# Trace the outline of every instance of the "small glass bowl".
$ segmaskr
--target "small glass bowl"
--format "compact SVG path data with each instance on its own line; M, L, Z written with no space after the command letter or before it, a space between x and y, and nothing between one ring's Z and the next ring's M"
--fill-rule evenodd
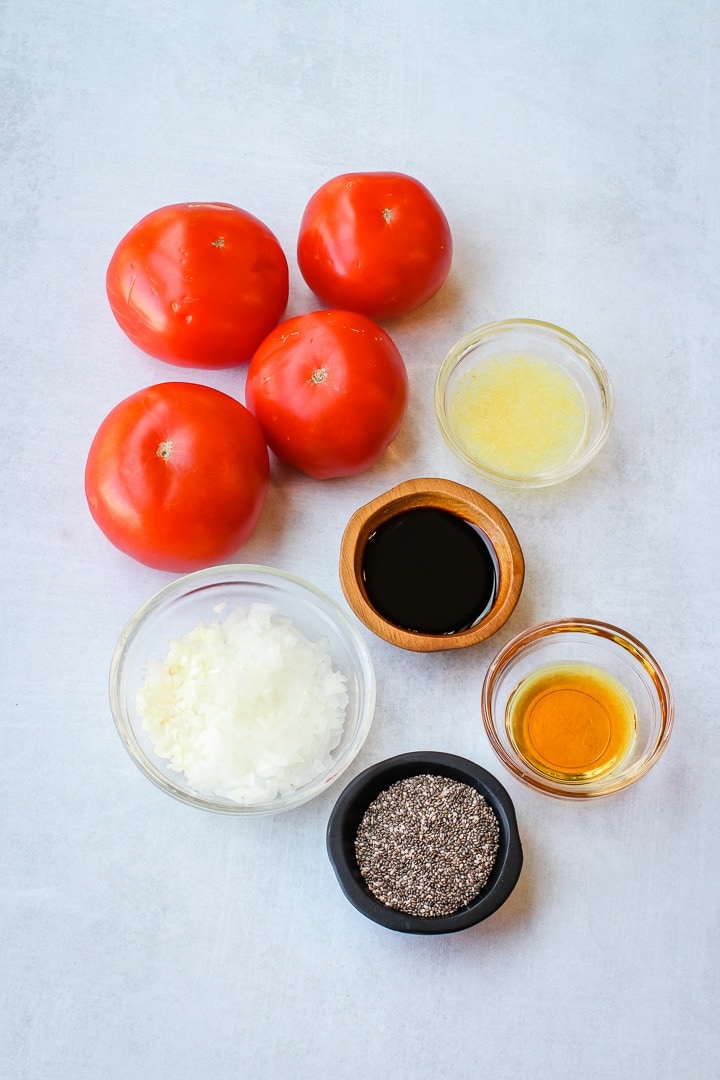
M549 323L530 319L517 319L493 322L475 329L460 340L450 351L442 362L436 379L434 397L436 415L443 437L457 458L481 477L500 485L517 488L536 488L553 485L574 476L592 460L606 441L611 426L614 404L610 380L600 361L586 345L569 332ZM509 362L524 357L549 363L568 376L583 401L584 429L563 458L549 466L512 471L502 469L477 456L463 441L453 417L452 403L460 382L474 371L479 371L491 362ZM536 418L544 432L552 428L553 420L553 416Z
M522 869L523 855L514 806L509 794L493 775L472 761L451 754L427 751L402 754L382 761L366 769L351 781L339 797L329 819L326 838L328 855L341 889L348 901L367 918L389 929L405 933L429 935L451 933L467 929L486 919L502 906L515 888ZM355 851L355 842L359 826L368 807L380 793L397 781L424 774L447 777L475 788L495 813L500 828L499 851L488 881L472 901L452 914L433 917L411 915L387 906L370 891L359 869Z
M375 704L375 675L368 648L341 607L311 584L288 573L265 566L237 564L208 568L179 578L156 593L134 614L121 634L112 659L109 686L111 710L122 741L138 767L154 783L171 796L198 808L233 815L250 816L274 813L297 807L325 791L346 770L363 746L371 725ZM225 616L238 606L246 607L254 603L270 604L279 615L289 618L297 630L313 642L325 637L335 666L346 676L349 699L341 741L333 752L331 767L308 783L266 802L246 806L223 797L194 792L183 773L173 771L165 760L156 755L136 709L136 695L144 679L147 660L164 660L170 643L192 629L202 620L208 622L217 616L216 606L225 604Z
M627 787L645 775L658 760L666 748L673 725L673 701L671 689L659 664L638 640L619 628L592 620L568 619L543 623L527 630L511 640L490 664L482 687L481 706L483 724L493 748L502 762L520 781L542 793L560 798L583 799L608 795ZM511 697L523 680L545 665L567 664L589 664L616 679L632 700L636 714L635 731L625 755L606 774L585 780L552 777L531 764L519 751L508 733L506 719Z

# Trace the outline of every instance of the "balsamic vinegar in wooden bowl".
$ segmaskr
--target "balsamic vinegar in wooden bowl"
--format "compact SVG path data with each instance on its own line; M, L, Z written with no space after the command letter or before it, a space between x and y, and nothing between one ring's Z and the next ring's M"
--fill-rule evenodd
M443 479L416 479L403 482L356 511L347 525L341 544L340 581L348 603L369 629L392 644L414 651L437 651L474 645L495 633L508 619L519 599L524 577L524 560L515 532L499 509L473 489Z

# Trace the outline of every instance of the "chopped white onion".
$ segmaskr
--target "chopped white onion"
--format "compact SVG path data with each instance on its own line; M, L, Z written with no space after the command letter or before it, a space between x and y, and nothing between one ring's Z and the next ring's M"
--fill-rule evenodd
M313 643L268 604L252 604L249 609L237 608L223 621L202 622L178 640L172 641L165 661L149 661L145 681L137 696L137 709L157 755L168 760L171 769L184 773L194 791L220 796L245 805L268 802L311 781L331 767L332 752L340 742L349 698L346 677L334 668L325 638Z

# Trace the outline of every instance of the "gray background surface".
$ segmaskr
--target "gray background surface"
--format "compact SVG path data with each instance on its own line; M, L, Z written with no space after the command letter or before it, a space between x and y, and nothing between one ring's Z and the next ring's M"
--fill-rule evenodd
M718 1053L718 558L718 17L713 2L537 0L363 3L207 0L203 3L6 0L0 6L0 365L3 413L0 429L0 620L0 1074L3 1080L290 1077L536 1080L707 1080L720 1076ZM520 605L498 637L469 651L429 656L404 653L367 634L380 686L374 727L351 772L405 750L437 749L469 756L500 776L515 800L527 857L518 888L501 912L473 931L439 940L397 936L363 919L342 897L325 855L324 831L338 788L293 813L255 821L231 820L186 808L152 787L131 762L116 735L107 703L107 671L116 639L133 610L172 576L139 566L111 547L89 518L81 485L86 452L100 420L121 398L152 382L191 377L243 398L244 370L191 373L145 357L116 328L103 293L106 263L122 234L150 209L179 200L225 200L247 208L277 232L292 265L289 315L317 307L293 261L297 226L310 193L337 172L376 169L404 170L423 180L445 207L457 248L451 278L437 298L411 316L386 323L410 369L411 403L403 431L381 463L361 477L321 484L276 465L260 527L238 557L297 572L342 602L336 564L343 527L355 508L404 478L436 475L475 485L507 513L523 545L529 571ZM506 640L531 623L562 616L592 617L617 623L644 641L664 666L676 694L677 727L662 763L631 791L585 806L547 799L520 786L502 770L480 727L478 701L486 664ZM456 339L483 322L517 315L552 320L586 340L608 367L617 397L616 422L608 446L583 476L551 490L521 495L477 482L446 449L433 418L432 389L438 364Z

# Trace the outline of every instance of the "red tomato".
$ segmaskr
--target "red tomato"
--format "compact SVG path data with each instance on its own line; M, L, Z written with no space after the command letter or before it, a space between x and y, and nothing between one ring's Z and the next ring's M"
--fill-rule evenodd
M186 572L228 559L249 538L257 522L267 493L270 460L259 423L241 403L215 389L193 383L171 382L145 388L120 402L103 421L92 443L86 465L85 493L94 520L113 544L142 563L163 570Z
M399 431L407 405L408 383L404 361L390 337L377 325L358 313L334 310L307 313L284 322L269 335L250 361L245 394L247 405L258 418L271 449L283 461L318 479L353 475L367 469L379 459Z
M263 223L242 209L223 203L188 203L166 206L147 215L126 234L112 256L106 275L107 295L116 320L134 344L150 355L177 365L210 368L229 367L248 360L265 336L282 318L288 301L288 265L277 239Z
M452 237L446 217L431 193L418 181L404 174L383 172L340 175L325 184L310 198L302 218L297 245L298 264L308 286L329 307L345 308L360 312L374 319L384 319L404 314L421 305L437 292L449 274L452 258Z

